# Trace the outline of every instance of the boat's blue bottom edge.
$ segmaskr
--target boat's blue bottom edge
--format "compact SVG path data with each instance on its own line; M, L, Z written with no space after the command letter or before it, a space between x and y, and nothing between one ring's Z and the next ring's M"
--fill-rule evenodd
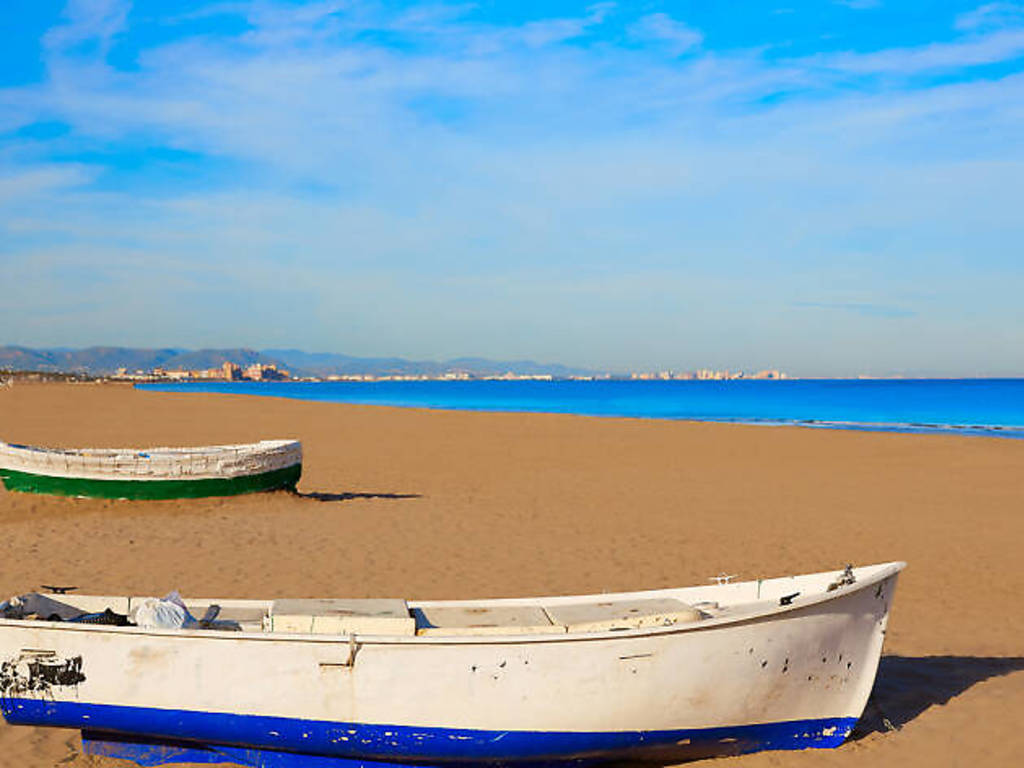
M230 762L262 768L290 768L294 766L349 768L358 765L379 768L395 765L437 766L459 764L542 766L629 760L675 761L756 751L836 747L842 743L856 723L856 718L838 717L695 729L599 732L501 731L334 722L265 716L92 704L38 699L4 697L0 704L8 723L81 729L85 753L127 759L146 767L177 762L207 763Z

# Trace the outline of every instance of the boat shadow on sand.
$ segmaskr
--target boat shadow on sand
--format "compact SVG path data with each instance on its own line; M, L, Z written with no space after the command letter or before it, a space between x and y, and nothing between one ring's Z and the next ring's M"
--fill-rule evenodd
M378 493L356 492L333 493L323 492L302 492L296 491L292 494L298 498L324 502L341 502L362 499L412 499L421 498L422 494L412 493Z
M932 706L945 704L974 685L988 679L1024 670L1024 657L988 657L954 656L909 657L889 655L882 657L873 690L863 714L850 738L856 740L877 732L884 733L897 730Z

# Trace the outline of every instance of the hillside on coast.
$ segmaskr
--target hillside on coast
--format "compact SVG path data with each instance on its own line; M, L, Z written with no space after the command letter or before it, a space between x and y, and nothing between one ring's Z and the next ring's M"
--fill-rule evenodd
M550 375L554 377L593 375L597 372L555 364L547 364L530 361L498 361L481 358L459 358L447 361L417 361L394 357L359 357L333 353L310 353L296 349L269 349L260 351L247 348L210 349L192 350L180 348L138 348L103 346L83 348L33 348L9 345L0 347L0 370L12 370L109 375L123 368L130 372L161 368L167 370L195 370L221 367L226 361L245 366L255 364L272 365L289 370L295 376L323 377L341 375L416 375L437 376L456 371L478 376L497 375L510 372L519 375Z

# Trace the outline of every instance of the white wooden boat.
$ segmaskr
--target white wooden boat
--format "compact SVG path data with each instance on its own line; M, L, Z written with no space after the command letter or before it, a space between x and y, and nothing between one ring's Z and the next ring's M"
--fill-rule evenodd
M0 442L0 477L8 490L25 492L99 498L149 499L189 498L231 495L281 489L294 489L301 475L302 450L300 442L288 440L269 440L251 444L180 448L116 449L50 449Z
M142 764L230 761L257 766L417 764L549 765L626 759L667 761L757 750L839 746L862 714L875 676L901 562L835 572L660 591L549 598L459 601L349 600L186 600L195 616L220 605L218 621L187 630L86 624L82 611L138 615L142 597L32 596L3 603L0 624L0 707L8 723L81 729L86 752L133 759Z

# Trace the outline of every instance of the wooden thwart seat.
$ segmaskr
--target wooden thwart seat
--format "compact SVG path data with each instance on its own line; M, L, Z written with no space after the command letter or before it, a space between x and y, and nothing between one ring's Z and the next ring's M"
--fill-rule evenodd
M286 599L273 601L268 616L269 632L329 634L408 635L414 635L416 631L416 621L411 617L406 602L400 599Z
M417 635L438 635L451 636L564 633L565 627L554 624L541 606L438 606L415 608Z

